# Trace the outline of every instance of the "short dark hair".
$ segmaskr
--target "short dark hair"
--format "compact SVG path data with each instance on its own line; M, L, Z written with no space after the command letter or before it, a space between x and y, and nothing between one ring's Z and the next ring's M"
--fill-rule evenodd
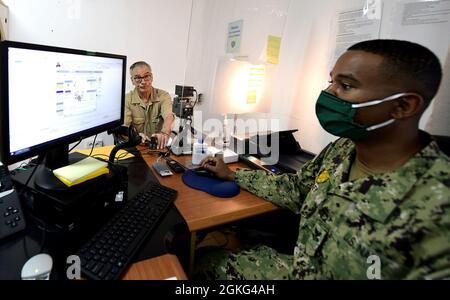
M348 50L358 50L382 56L385 60L385 66L383 66L389 77L403 81L407 86L411 88L410 92L416 92L424 98L425 104L427 107L438 91L442 77L442 68L439 60L435 54L427 48L418 44L407 41L383 39L364 41L351 46Z
M151 72L151 70L152 70L150 65L147 62L143 61L139 61L134 63L130 66L130 72L137 67L141 67L144 66L149 68Z

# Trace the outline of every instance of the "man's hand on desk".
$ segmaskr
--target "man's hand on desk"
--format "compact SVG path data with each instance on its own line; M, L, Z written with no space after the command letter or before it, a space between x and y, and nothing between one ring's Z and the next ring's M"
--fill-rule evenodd
M168 143L169 139L169 135L168 135L164 133L156 133L158 134L153 134L152 137L156 137L158 141L157 149L164 149Z
M207 157L201 161L200 165L204 168L214 173L217 177L225 180L234 181L235 179L235 172L234 172L230 169L229 168L222 159L211 157Z
M140 136L142 140L141 143L144 144L149 141L150 141L150 138L146 135L143 133L139 133Z
M157 133L159 134L154 134L153 133L152 138L156 138L157 141L156 150L160 150L165 148L168 143L169 139L169 136L165 134L161 133ZM146 135L142 133L139 133L139 136L140 134L142 140L141 143L144 144L151 142L151 138L150 138Z

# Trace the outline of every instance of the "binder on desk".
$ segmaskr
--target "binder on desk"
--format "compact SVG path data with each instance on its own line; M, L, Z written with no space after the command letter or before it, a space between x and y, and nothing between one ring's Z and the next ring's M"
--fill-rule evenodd
M109 173L108 163L96 159L92 157L88 157L74 164L57 169L53 170L54 175L67 186L70 187L82 183L86 181L97 177Z

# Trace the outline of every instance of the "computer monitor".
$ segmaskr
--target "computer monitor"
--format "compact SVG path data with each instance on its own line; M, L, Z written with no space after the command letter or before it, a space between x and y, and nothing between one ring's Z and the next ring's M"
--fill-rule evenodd
M68 144L117 127L123 123L126 65L126 56L31 44L8 41L3 41L1 45L1 105L1 160L8 165L38 155L47 155L45 161L48 169L54 169L68 164Z

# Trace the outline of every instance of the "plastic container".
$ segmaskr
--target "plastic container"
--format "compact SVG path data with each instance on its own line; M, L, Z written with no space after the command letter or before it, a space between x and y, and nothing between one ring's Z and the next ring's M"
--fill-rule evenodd
M202 160L208 156L208 145L201 139L198 140L198 141L194 143L193 147L192 158L192 164L195 165L199 165Z

